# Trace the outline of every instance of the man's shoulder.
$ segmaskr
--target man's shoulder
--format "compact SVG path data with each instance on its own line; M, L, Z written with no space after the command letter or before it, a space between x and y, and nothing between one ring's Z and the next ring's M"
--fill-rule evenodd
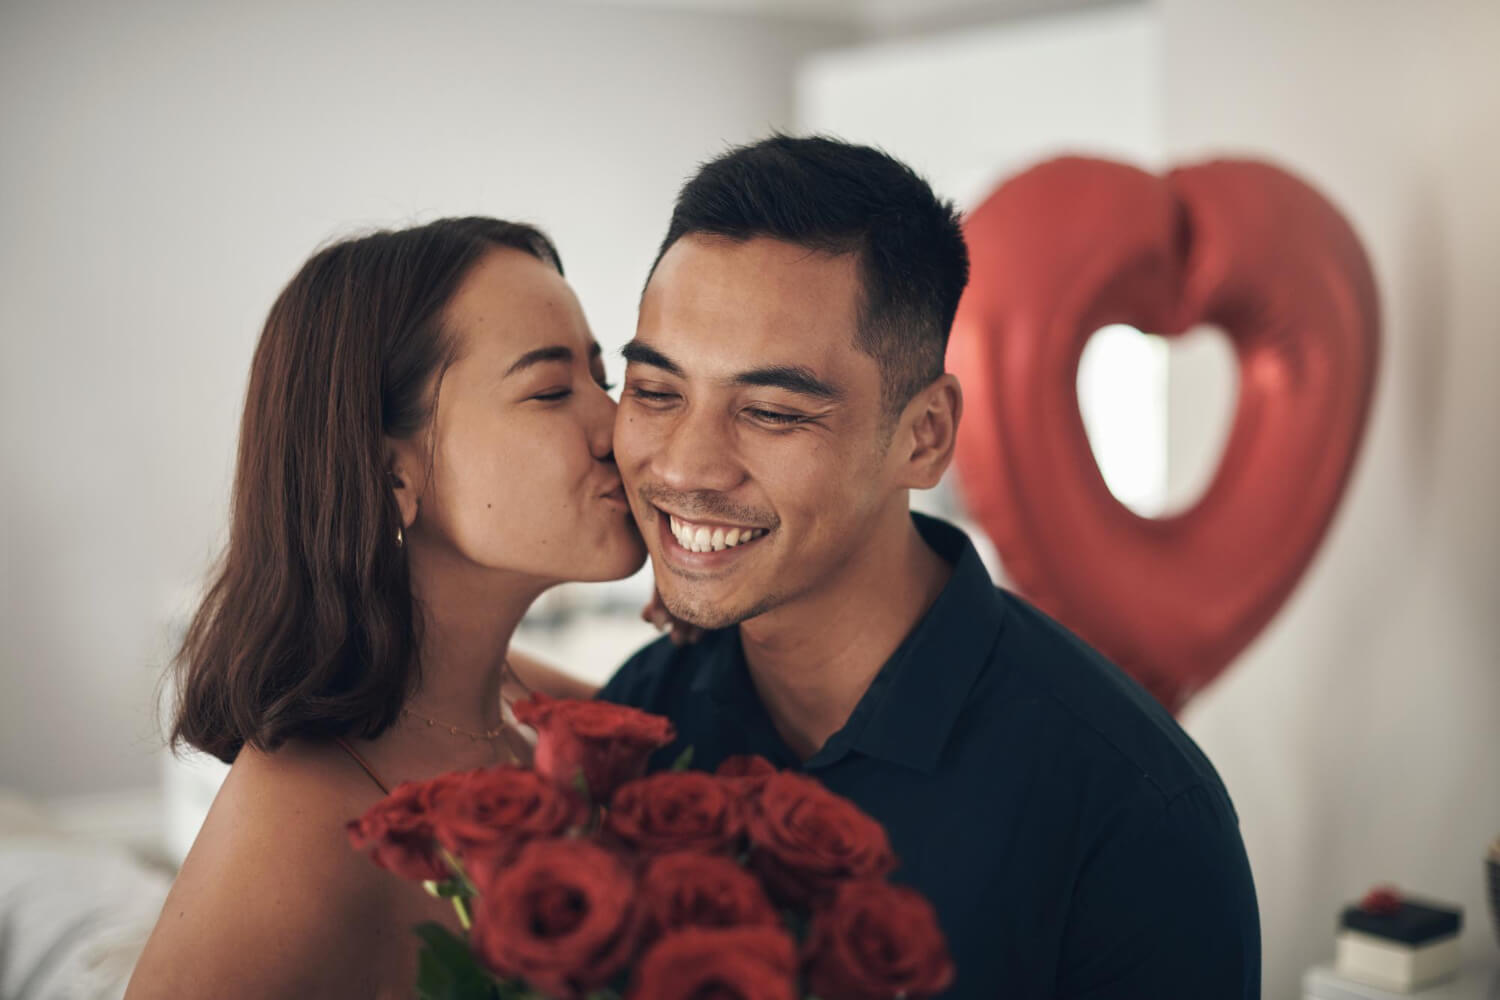
M1060 623L1020 597L1001 589L1001 600L1008 604L1007 624L993 655L1003 667L1012 699L1019 696L1035 719L1041 738L1065 743L1063 758L1088 769L1107 768L1132 777L1131 785L1164 803L1190 788L1205 787L1228 802L1221 782L1211 763L1166 709L1115 664Z

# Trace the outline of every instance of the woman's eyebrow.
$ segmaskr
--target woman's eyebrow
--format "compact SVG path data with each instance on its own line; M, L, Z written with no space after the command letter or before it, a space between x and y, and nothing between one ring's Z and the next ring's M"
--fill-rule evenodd
M572 349L564 345L553 345L532 350L524 354L514 362L506 372L504 377L508 377L513 374L541 363L554 362L561 362L572 363L574 356Z

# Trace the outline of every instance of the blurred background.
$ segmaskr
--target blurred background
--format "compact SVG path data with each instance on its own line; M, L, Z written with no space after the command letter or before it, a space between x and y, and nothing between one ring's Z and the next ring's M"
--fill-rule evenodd
M1383 365L1363 450L1329 536L1289 603L1236 664L1189 705L1182 721L1221 772L1237 806L1261 900L1267 997L1295 997L1303 969L1330 956L1339 907L1381 880L1466 907L1465 951L1497 961L1482 883L1484 849L1500 832L1500 52L1500 4L1490 0L1157 0L1129 3L1028 0L692 0L189 3L185 0L3 0L0 4L0 578L3 596L0 702L0 828L15 850L0 863L0 927L17 929L64 926L107 889L96 877L39 916L24 845L45 837L170 871L213 793L214 769L172 762L161 746L156 687L209 564L223 544L237 425L252 348L272 298L317 245L361 229L474 212L533 221L553 235L615 377L642 283L679 185L700 161L773 130L824 131L886 148L966 207L1011 173L1058 152L1109 155L1153 170L1222 153L1272 159L1311 181L1345 212L1373 259L1384 318ZM1099 463L1116 495L1146 514L1184 507L1208 481L1234 404L1234 359L1221 336L1174 344L1120 329L1095 337L1080 373L1081 400ZM643 579L556 591L541 602L517 642L600 682L652 631L635 617L650 585ZM153 919L159 883L122 870L108 883ZM119 918L93 967L126 961L131 928ZM962 520L961 497L947 484L919 503Z

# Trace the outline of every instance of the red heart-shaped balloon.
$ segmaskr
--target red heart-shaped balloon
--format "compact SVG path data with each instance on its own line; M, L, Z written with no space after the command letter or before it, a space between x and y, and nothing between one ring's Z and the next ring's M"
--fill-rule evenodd
M989 196L965 222L974 273L954 324L948 361L964 385L967 412L960 426L957 461L963 493L1021 592L1118 663L1174 712L1225 668L1274 616L1310 562L1330 522L1351 471L1370 406L1378 357L1379 319L1374 279L1359 240L1335 208L1312 188L1278 168L1250 161L1219 161L1175 170L1160 178L1120 163L1071 157L1045 162L1009 180ZM1227 332L1239 360L1239 401L1220 466L1202 499L1180 515L1152 520L1122 506L1106 486L1088 441L1077 398L1077 371L1085 344L1096 330L1115 322L1170 336L1207 322Z

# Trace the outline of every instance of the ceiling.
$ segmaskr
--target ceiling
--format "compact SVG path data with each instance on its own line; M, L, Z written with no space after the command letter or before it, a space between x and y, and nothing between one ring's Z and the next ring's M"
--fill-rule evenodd
M1034 15L1063 12L1088 7L1117 5L1124 0L572 0L572 2L612 6L686 10L708 13L755 15L830 24L842 24L863 33L886 35L959 26Z

